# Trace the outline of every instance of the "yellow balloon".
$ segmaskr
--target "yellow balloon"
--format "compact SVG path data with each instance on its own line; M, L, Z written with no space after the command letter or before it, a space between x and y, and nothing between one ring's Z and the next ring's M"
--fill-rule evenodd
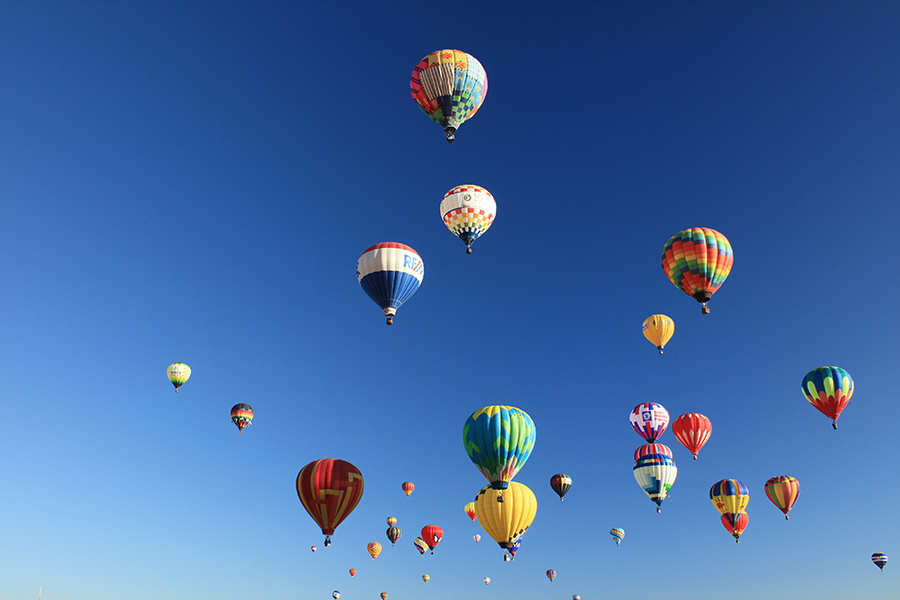
M481 489L475 500L475 510L478 521L487 533L504 549L513 547L514 542L522 536L531 524L536 514L537 502L535 495L527 486L516 482L510 482L507 490L495 490L489 485ZM502 491L502 502L498 500Z
M661 314L653 314L643 322L642 329L644 336L659 349L659 353L663 355L663 349L665 345L671 338L674 332L674 321L668 316Z

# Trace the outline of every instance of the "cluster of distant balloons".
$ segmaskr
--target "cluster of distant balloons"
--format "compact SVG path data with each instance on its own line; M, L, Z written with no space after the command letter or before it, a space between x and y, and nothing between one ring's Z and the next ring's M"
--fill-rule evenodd
M504 561L513 560L538 509L535 494L526 486L512 480L535 447L535 424L526 412L513 406L493 405L475 411L464 424L463 436L466 453L488 482L464 508L466 515L479 523L504 551ZM410 82L411 95L419 107L444 129L448 142L452 142L460 125L475 114L485 98L488 84L485 70L473 56L457 50L441 50L425 56L414 68ZM734 251L726 237L713 229L697 227L675 233L663 247L661 260L664 273L675 286L702 304L702 314L709 314L708 302L731 272ZM297 475L296 488L300 501L326 537L325 546L330 546L335 529L356 507L363 495L364 481L360 470L345 460L327 458L309 462ZM364 291L381 308L390 326L398 308L416 292L424 278L424 264L417 251L402 243L383 242L364 250L357 263L357 278ZM647 442L635 451L633 472L637 482L659 510L678 472L669 447L656 442L669 424L669 413L659 404L647 402L631 410L631 425ZM491 193L480 186L469 184L454 187L443 195L439 210L445 225L465 243L468 254L474 241L488 230L496 217L496 203ZM835 423L853 394L853 381L845 370L835 366L810 370L801 383L806 399ZM747 525L748 487L738 480L726 479L713 484L709 498L721 514L722 523L737 541ZM686 413L672 422L675 436L695 458L712 433L711 420L698 413ZM791 476L778 476L766 481L766 495L787 516L799 494L799 482ZM674 333L674 321L666 315L653 314L641 325L644 336L662 352ZM422 555L429 548L432 554L444 535L438 525L425 525L413 543ZM231 418L240 431L252 422L253 409L242 402L232 407ZM168 367L168 377L177 390L191 375L190 366L176 362ZM567 474L553 474L549 483L561 500L573 483ZM392 545L403 535L395 517L388 517L386 534ZM369 542L367 550L374 561L383 548L378 542ZM623 528L609 530L617 546L626 536ZM875 553L871 560L882 569L888 560L885 554ZM408 498L415 487L411 481L401 485ZM557 572L550 568L545 574L552 583ZM335 589L332 596L337 600L341 593ZM431 578L426 574L421 577L426 584Z

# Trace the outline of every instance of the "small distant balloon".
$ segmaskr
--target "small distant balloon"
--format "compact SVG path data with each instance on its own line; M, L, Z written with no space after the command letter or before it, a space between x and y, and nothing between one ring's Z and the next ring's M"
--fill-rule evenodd
M357 572L358 571L354 568L352 568L348 570L351 577L355 576L355 575Z
M339 591L335 590L332 595L335 600L339 599L341 595Z
M610 530L610 534L611 534L616 543L617 547L619 547L620 542L624 539L625 535L624 529L618 528L614 528Z
M551 582L551 584L556 577L556 575L557 575L555 570L551 569L549 569L546 573L546 575Z
M317 548L318 547L314 545L310 547L312 552L316 552Z
M473 537L473 538L476 543L480 541L481 537L479 534L475 534Z
M491 579L488 577L484 577L483 579L483 583L484 581L485 585L488 585L490 583Z
M170 381L175 386L175 391L188 380L191 374L191 369L186 363L172 363L167 370L167 374Z
M395 526L398 521L395 517L391 516L389 516L386 520L387 525L390 526Z
M386 530L386 534L393 546L400 537L401 537L402 533L402 529L396 526L391 526Z
M674 321L668 316L661 314L654 314L647 318L642 325L642 332L647 339L658 348L659 354L663 354L665 344L670 340L674 332Z
M415 487L415 485L411 482L408 482L408 481L401 484L401 488L407 496L408 498L413 491L414 491Z
M573 600L581 600L581 598L580 596L576 594L577 595L573 595Z
M370 542L367 546L367 550L370 555L374 561L380 553L382 549L381 543L376 542Z
M233 422L238 428L240 433L243 428L251 424L254 414L253 409L247 403L238 403L231 408L231 418Z
M551 489L559 495L561 502L564 496L570 488L572 484L572 480L567 474L554 474L550 479L550 483Z
M382 592L380 595L381 599L384 600L388 597L388 594L386 592Z
M424 540L420 537L418 537L414 540L414 544L418 551L423 555L428 548L428 546Z
M669 422L669 412L660 404L652 402L647 402L638 405L633 408L630 414L629 419L634 430L649 443L655 442L665 431Z
M874 564L879 567L879 569L883 571L883 567L887 564L888 560L888 556L879 552L875 552L871 558Z
M427 574L423 574L422 576L422 580L426 583L430 580L430 575Z
M464 510L465 514L470 518L473 523L476 521L477 516L475 510L475 502L470 502L464 505Z

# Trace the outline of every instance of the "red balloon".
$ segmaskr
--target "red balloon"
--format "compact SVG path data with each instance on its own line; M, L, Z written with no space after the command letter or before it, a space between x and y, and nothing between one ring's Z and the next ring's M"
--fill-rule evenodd
M635 463L640 458L652 454L660 454L668 457L673 458L671 449L665 445L657 443L650 444L645 444L636 449L634 456Z
M723 525L734 537L737 543L739 543L739 538L746 528L747 527L749 518L747 513L739 513L735 515L732 513L727 513L720 516Z
M326 536L326 546L330 544L330 535L334 534L336 528L354 509L362 497L364 489L364 482L360 471L349 462L337 459L320 459L307 464L298 474L296 484L298 496L304 507Z
M443 532L442 528L436 525L427 525L421 529L421 537L426 543L433 554L434 549L440 542L443 536Z
M415 487L415 485L411 482L404 482L401 486L402 489L408 497L409 497L412 492L414 491Z
M706 416L698 413L689 413L678 416L672 424L672 430L676 438L681 443L692 453L694 460L696 460L699 450L703 447L710 437L712 429L711 422Z

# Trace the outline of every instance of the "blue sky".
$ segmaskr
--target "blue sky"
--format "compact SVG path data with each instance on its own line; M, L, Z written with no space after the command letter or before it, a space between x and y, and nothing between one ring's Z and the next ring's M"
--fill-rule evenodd
M885 449L896 404L896 309L900 280L891 259L900 219L900 6L891 2L498 4L441 10L418 3L83 3L10 1L0 6L0 273L2 409L8 423L0 440L0 504L7 514L0 550L0 592L4 599L32 598L45 575L44 599L324 599L340 589L343 600L487 598L707 598L811 597L888 599L898 588L895 564L880 572L868 558L874 551L900 557L897 463ZM515 562L502 562L502 552L462 510L486 482L465 454L460 433L468 415L488 404L508 404L527 410L537 425L536 449L515 480L534 490L540 507ZM710 417L714 434L695 462L669 431L659 441L672 447L680 473L660 515L632 478L632 453L642 442L627 423L630 408L646 400ZM451 145L409 97L409 74L422 56L453 47L478 57L491 83L484 104ZM710 316L665 278L658 257L669 236L698 225L726 234L734 249L734 269L712 300ZM327 547L295 495L294 478L305 463L327 456L350 460L365 475L366 494ZM355 280L356 260L367 247L384 240L410 244L425 261L425 281L389 326ZM440 221L439 203L446 191L465 182L487 187L498 202L497 218L470 256ZM800 383L807 370L828 364L847 368L857 388L837 430L801 396ZM750 486L749 527L736 545L708 499L709 486L726 477ZM765 496L764 482L777 474L798 477L802 492L788 522ZM640 333L641 322L655 312L675 319L676 334L661 357ZM446 532L434 555L419 556L411 541L431 522ZM237 401L254 406L254 424L239 436L227 414ZM190 364L194 375L176 395L164 372L176 360ZM563 503L548 486L558 471L575 480ZM386 516L397 516L404 535L393 548L384 535ZM365 551L370 540L386 546L374 563ZM620 549L607 533L612 526L627 530ZM399 486L408 479L418 486L408 499Z

